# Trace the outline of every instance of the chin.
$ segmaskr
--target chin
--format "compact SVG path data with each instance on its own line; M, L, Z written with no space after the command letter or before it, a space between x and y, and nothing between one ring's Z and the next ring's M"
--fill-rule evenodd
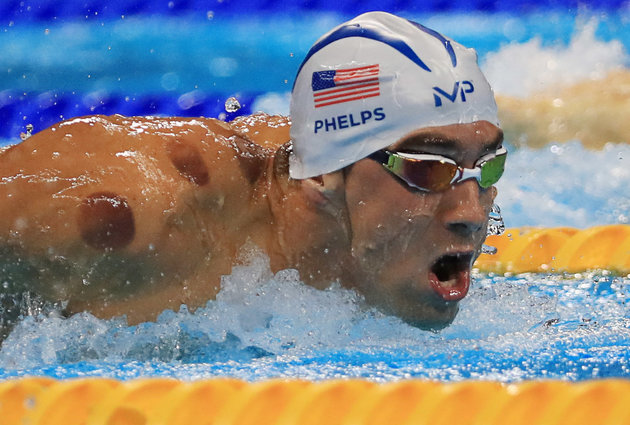
M365 297L367 304L377 308L386 314L394 316L415 327L425 330L437 331L449 326L454 320L459 310L459 300L446 300L432 288L429 282L417 279L411 280L410 279L387 286L360 287L356 289Z
M418 310L422 312L422 314L400 314L399 317L407 323L415 327L425 330L438 331L447 327L453 322L459 310L459 304L456 302L451 302L438 306L426 306Z

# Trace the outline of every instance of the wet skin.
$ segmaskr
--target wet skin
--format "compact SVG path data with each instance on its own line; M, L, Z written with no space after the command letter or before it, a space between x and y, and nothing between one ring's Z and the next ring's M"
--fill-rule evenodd
M350 278L370 302L414 325L425 328L441 328L453 321L458 309L458 300L446 300L432 288L429 277L432 265L445 254L463 254L468 261L468 273L472 261L477 257L485 237L488 217L496 192L494 187L482 189L474 179L461 182L442 192L432 193L412 188L374 161L364 160L352 166L346 177L346 194L349 214L352 225L352 253L362 273L360 279ZM390 146L390 150L402 152L439 154L453 159L461 166L472 168L478 159L500 147L503 133L487 121L468 124L422 129ZM457 299L468 291L463 288Z
M495 189L482 190L474 179L462 182L441 193L427 193L412 189L373 160L364 159L341 171L299 181L288 178L289 123L287 118L258 115L224 123L212 119L93 117L61 123L35 135L23 143L0 153L0 234L0 271L13 292L31 291L52 302L63 301L67 315L87 310L102 318L126 315L130 324L155 319L165 308L176 309L183 303L194 309L215 297L220 288L220 280L238 261L240 249L249 241L268 254L273 271L296 267L306 283L323 289L335 281L363 293L368 303L421 328L440 328L451 322L457 311L457 300L446 300L432 287L431 270L438 258L449 253L467 253L470 263L480 250ZM443 154L470 168L478 158L500 146L501 131L487 122L422 129L389 146L392 150Z

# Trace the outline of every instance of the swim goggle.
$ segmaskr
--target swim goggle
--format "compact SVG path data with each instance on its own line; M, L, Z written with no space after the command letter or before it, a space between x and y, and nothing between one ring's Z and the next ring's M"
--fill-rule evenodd
M395 152L384 150L375 152L367 157L380 163L389 171L401 179L410 186L420 190L432 192L444 191L452 185L470 179L476 179L481 188L488 188L497 182L503 174L507 151L503 146L495 152L484 156L477 160L473 168L463 168L450 158L435 154L418 154Z

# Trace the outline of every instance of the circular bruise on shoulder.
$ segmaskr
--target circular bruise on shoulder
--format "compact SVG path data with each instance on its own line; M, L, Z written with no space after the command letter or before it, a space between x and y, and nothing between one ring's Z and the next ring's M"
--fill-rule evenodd
M201 156L197 148L189 144L176 140L169 140L166 145L167 154L172 164L176 168L180 175L188 180L192 183L201 186L208 184L209 180L209 174L208 169Z
M135 223L132 209L125 198L112 192L103 191L90 194L81 202L79 209L78 224L81 236L85 243L93 248L105 250L123 248L133 241L135 234Z

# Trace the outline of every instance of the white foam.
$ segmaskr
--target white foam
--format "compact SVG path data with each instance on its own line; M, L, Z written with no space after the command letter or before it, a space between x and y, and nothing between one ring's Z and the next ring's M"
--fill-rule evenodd
M123 319L100 320L85 312L66 319L53 315L25 318L17 326L0 349L0 368L26 370L54 365L58 367L79 362L93 362L92 372L84 367L80 373L128 377L159 372L187 379L226 374L245 379L263 379L275 376L321 379L339 376L358 376L378 380L389 380L417 376L456 380L471 377L509 381L528 376L529 371L520 367L501 369L501 362L511 362L514 356L525 358L538 349L548 353L554 345L570 344L577 335L591 338L594 345L611 338L630 338L629 330L622 318L629 312L622 299L596 297L590 294L597 282L593 276L586 276L583 281L569 282L562 291L555 294L564 282L561 278L532 276L517 279L476 276L469 296L462 302L459 315L451 326L438 333L422 331L368 307L356 293L336 286L322 291L305 285L294 270L284 270L274 275L270 272L268 258L255 250L249 250L245 265L239 266L222 281L223 289L215 300L193 313L184 308L178 312L164 311L155 323L127 326ZM613 289L626 298L630 280L618 278ZM534 282L540 286L534 293L529 288ZM552 293L545 293L545 285L549 285Z
M497 203L501 206L506 226L513 227L536 225L541 226L569 226L582 228L600 224L630 223L630 196L627 189L630 185L630 144L608 144L600 151L586 149L578 141L560 145L551 144L541 149L522 148L511 151L508 157L505 174L497 185L498 191Z
M569 85L583 80L604 78L608 72L630 66L630 57L620 40L603 41L595 36L598 25L598 18L583 18L578 20L575 31L568 44L559 41L555 43L544 42L540 37L535 37L525 42L512 42L503 46L497 51L487 53L482 60L482 69L496 94L524 97L540 91L551 90L555 87ZM252 111L260 111L272 114L289 115L290 91L280 93L268 93L257 97L252 107ZM489 17L468 17L462 16L457 18L458 28L450 28L436 16L427 20L433 26L447 28L458 35L474 33L481 37L485 34L482 28L498 24L494 22L486 22ZM503 18L510 22L514 21L522 24L520 20ZM444 19L452 21L450 16Z
M603 41L596 38L595 33L598 24L596 18L579 24L567 47L559 43L550 46L544 45L540 38L534 38L524 43L511 43L502 47L496 52L487 53L482 68L485 75L496 94L524 97L536 92L553 90L557 86L564 86L588 79L601 79L613 70L622 68L629 64L629 58L620 40Z

